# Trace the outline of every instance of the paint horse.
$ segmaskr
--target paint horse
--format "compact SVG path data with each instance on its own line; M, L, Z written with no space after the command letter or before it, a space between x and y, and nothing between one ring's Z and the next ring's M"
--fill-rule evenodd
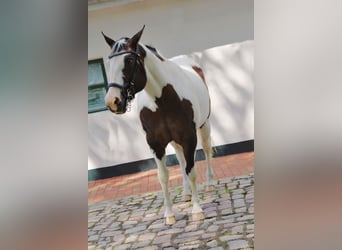
M191 200L193 205L192 212L192 220L204 219L203 211L200 206L196 184L196 172L194 166L194 159L197 140L197 131L199 132L207 162L207 187L213 188L213 174L210 162L211 154L210 125L208 120L210 113L210 99L202 70L189 59L185 60L178 58L173 61L165 58L152 46L138 44L145 26L131 38L122 38L116 41L102 33L111 50L109 57L108 91L105 97L106 106L115 114L121 114L125 113L130 102L137 96L138 109L142 126L146 134L147 143L153 151L155 160L158 167L158 177L163 190L166 224L172 224L176 223L168 188L169 175L166 166L165 148L170 142L175 149L177 158L182 169L183 181L183 200Z

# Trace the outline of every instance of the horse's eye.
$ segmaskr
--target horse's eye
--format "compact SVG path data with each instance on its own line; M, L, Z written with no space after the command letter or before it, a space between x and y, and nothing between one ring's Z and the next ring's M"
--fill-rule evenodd
M131 65L132 63L133 65L133 58L127 58L127 63Z

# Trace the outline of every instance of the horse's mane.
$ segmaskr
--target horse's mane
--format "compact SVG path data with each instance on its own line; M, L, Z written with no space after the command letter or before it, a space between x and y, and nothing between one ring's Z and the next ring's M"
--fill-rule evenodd
M150 45L145 45L150 51L162 61L163 61L165 60L163 56L158 52L156 48Z

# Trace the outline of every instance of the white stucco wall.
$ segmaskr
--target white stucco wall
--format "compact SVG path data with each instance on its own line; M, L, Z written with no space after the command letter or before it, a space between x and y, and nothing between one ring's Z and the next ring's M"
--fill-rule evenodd
M216 47L200 52L193 53L189 55L197 61L201 66L205 75L211 98L212 107L210 120L212 127L212 134L213 146L217 146L232 143L254 139L254 82L253 78L254 64L254 41L246 41L241 43L237 43ZM140 124L139 117L136 106L136 102L132 102L132 111L122 115L115 115L108 111L99 112L88 115L88 142L89 146L88 169L111 166L134 161L152 158L153 156L146 142L144 132ZM173 154L174 152L172 148L168 146L167 154Z
M208 83L212 104L212 134L214 146L254 139L253 75L254 61L253 41L246 41L254 39L253 20L254 5L252 0L138 0L113 0L99 5L91 5L88 9L88 60L104 58L105 66L109 50L100 32L103 31L114 39L135 34L144 24L146 25L141 42L155 46L166 58L184 54L190 55L202 66ZM152 155L145 140L145 136L138 119L135 103L133 103L131 112L118 116L106 111L88 114L88 169L104 167L150 158ZM167 153L174 153L169 147Z
M237 42L254 39L254 27L253 23L254 19L254 5L253 0L153 0L143 0L127 4L88 11L88 59L101 58L107 58L109 52L107 47L100 32L102 31L114 39L118 39L124 36L130 36L136 33L145 23L146 27L141 41L145 44L151 44L159 49L167 57L172 57L177 55L186 54L196 51L200 51L217 46ZM110 1L114 3L126 1Z

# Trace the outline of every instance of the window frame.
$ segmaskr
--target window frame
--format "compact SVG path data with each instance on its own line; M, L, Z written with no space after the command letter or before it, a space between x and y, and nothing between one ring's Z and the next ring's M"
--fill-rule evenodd
M91 64L100 64L101 68L101 70L104 82L102 83L100 83L89 85L89 81L88 84L88 92L89 94L89 90L95 89L100 87L104 88L107 93L108 88L108 84L106 72L105 70L103 58L99 58L97 59L88 60L88 66ZM88 100L88 114L104 111L108 110L109 109L105 106L91 110L89 110L89 97Z

